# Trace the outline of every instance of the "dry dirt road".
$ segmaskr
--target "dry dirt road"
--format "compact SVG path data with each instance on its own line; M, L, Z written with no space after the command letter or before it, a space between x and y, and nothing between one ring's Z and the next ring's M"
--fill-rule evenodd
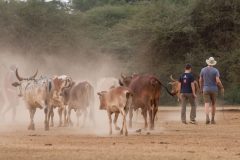
M202 109L198 109L198 124L194 125L190 124L186 125L180 123L179 118L180 114L178 108L168 109L160 107L156 124L156 129L153 131L143 131L139 133L134 132L137 128L143 125L142 120L138 120L133 129L129 130L129 137L121 136L115 131L113 136L108 136L107 129L102 132L87 127L83 129L75 127L71 128L61 128L55 127L46 133L43 129L42 123L39 124L35 131L27 131L27 124L0 124L0 160L82 160L89 159L96 160L100 159L107 160L153 160L157 159L188 160L211 160L215 159L224 160L240 160L240 110L235 110L222 112L221 110L217 112L217 125L204 125L204 115Z

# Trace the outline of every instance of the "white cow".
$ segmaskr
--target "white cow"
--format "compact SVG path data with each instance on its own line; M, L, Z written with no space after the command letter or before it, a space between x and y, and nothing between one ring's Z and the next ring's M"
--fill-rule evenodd
M58 100L57 98L61 93L62 88L66 85L66 81L59 79L56 77L52 79L51 78L43 77L36 79L37 73L37 71L32 77L28 78L23 78L19 76L18 71L16 68L16 76L19 81L12 84L14 87L18 87L19 89L19 97L23 97L29 111L30 117L30 123L28 128L29 130L33 130L35 129L34 122L34 116L37 108L41 108L40 109L44 108L45 116L45 130L49 130L49 120L52 112L51 108L54 100L61 101L60 99Z

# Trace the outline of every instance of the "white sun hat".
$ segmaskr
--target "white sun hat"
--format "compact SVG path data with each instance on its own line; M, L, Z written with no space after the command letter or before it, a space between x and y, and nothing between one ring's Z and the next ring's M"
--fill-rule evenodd
M213 66L217 64L217 61L212 57L208 58L210 59L206 59L206 63L211 66Z

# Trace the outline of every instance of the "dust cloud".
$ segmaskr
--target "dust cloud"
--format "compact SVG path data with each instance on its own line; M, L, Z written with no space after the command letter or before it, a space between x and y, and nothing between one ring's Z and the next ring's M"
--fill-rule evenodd
M1 52L0 55L0 65L1 63L0 72L0 82L1 80L0 90L3 96L3 101L0 108L0 122L3 124L15 124L26 125L26 130L30 121L29 114L25 104L22 98L20 98L20 102L17 108L16 114L16 118L14 122L12 122L12 109L6 112L5 116L2 114L9 104L9 103L3 91L4 83L4 79L6 75L10 70L10 66L14 65L18 68L20 76L25 77L29 77L35 73L38 69L38 77L43 76L51 77L55 75L67 75L72 77L75 82L87 81L91 83L96 90L97 81L103 77L114 77L119 78L121 72L125 71L124 70L123 64L119 61L117 57L109 56L109 54L98 52L93 53L89 54L85 53L69 54L68 53L62 54L21 54L5 52ZM95 91L95 116L97 124L95 129L90 129L92 133L108 133L108 121L106 111L99 111L99 100L97 95ZM34 120L36 125L36 130L42 129L43 131L44 111L43 110L37 109ZM59 118L58 117L57 109L54 110L55 114L54 118L55 126L57 126ZM72 110L72 119L76 122L75 116L75 112ZM121 121L121 116L119 116L119 121ZM16 90L16 94L18 94L18 90Z

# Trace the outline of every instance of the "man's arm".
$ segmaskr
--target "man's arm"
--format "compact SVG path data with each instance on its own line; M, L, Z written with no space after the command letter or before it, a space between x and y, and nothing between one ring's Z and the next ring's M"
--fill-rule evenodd
M194 82L191 82L191 85L193 96L196 97L196 93L195 86Z
M219 77L217 75L216 80L217 86L220 88L222 96L223 94L224 96L224 88L221 81Z
M203 79L200 75L199 82L200 92L203 92Z

